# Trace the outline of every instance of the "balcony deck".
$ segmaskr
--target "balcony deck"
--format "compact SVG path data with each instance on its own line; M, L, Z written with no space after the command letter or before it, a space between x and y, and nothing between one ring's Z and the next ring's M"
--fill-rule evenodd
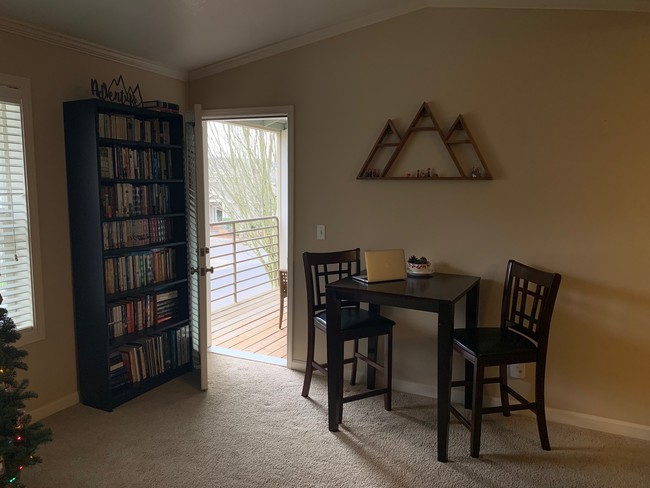
M211 345L236 351L264 356L269 356L286 360L287 354L287 342L286 335L287 319L286 300L285 298L282 328L278 328L280 305L280 293L278 288L245 301L223 308L212 313L211 328Z

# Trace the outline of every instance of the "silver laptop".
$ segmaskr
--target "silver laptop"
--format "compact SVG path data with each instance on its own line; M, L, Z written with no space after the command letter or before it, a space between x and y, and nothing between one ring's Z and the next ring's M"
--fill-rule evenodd
M359 275L352 277L356 280L365 283L373 283L390 281L405 280L407 276L404 249L391 249L389 250L371 250L365 252L366 274Z

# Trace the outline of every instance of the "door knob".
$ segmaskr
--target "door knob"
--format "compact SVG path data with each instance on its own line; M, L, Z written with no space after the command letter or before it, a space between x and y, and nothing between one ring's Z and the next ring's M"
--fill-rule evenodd
M207 272L212 273L214 272L214 267L209 267L211 268L201 268L201 276L205 276Z

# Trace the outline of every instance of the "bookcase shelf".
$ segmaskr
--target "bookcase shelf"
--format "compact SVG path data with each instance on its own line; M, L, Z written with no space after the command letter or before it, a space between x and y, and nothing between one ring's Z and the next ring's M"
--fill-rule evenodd
M83 404L107 411L192 369L189 318L187 229L182 115L130 107L96 99L67 102L63 103L67 170L79 395Z

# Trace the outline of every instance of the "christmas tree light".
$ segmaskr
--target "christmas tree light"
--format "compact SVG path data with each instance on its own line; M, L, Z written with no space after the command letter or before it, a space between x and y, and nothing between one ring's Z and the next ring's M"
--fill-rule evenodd
M24 359L28 352L18 349L13 344L21 337L13 321L7 314L7 310L0 307L0 488L10 487L14 488L25 487L20 481L20 473L25 467L36 464L43 460L34 453L41 443L52 441L52 431L39 422L31 424L31 415L24 413L25 400L37 397L36 393L27 390L28 384L28 379L16 380L17 370L28 370ZM0 294L0 304L2 299Z

